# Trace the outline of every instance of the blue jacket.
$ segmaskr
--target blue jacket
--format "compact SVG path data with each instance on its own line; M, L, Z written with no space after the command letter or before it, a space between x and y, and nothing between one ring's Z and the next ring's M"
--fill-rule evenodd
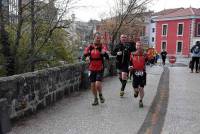
M200 45L194 45L191 49L192 57L200 57Z

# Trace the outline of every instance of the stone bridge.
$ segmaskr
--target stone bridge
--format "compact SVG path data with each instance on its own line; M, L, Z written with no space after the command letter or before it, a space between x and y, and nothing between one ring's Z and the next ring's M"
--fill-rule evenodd
M131 82L127 84L125 96L122 98L119 97L119 92L120 84L117 77L115 76L116 72L114 65L114 58L112 58L111 65L106 65L105 74L105 78L103 82L103 91L106 101L105 103L94 107L91 104L93 97L90 91L85 89L88 89L87 72L87 65L80 63L42 70L35 72L12 76L10 77L0 78L0 126L1 130L0 133L5 133L10 130L9 134L123 134L161 134L195 134L200 133L200 128L198 124L200 123L200 118L199 114L200 110L199 102L200 98L200 94L199 83L200 79L199 74L191 74L186 66L182 66L183 63L178 63L173 66L168 65L164 67L158 65L151 67L147 67L147 85L145 89L144 108L139 108L138 103L138 99L133 98L133 94ZM112 66L111 70L108 70L108 66ZM10 120L11 118L11 127L10 124Z

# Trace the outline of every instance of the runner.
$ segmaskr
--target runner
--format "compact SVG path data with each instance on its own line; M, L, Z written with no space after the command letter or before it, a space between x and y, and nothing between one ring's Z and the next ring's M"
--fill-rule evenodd
M139 107L143 107L144 88L144 87L146 84L146 76L145 63L147 58L146 57L144 54L143 47L141 43L142 42L136 42L136 52L135 52L130 55L130 63L129 70L133 72L133 78L132 85L134 89L134 97L137 98L139 93L140 96L139 105Z
M133 50L134 52L134 47L127 43L127 35L123 34L120 37L120 43L116 45L116 46L113 52L112 51L112 55L116 56L116 66L118 70L119 78L119 79L121 83L120 97L121 96L122 98L124 94L124 90L127 82L128 74L129 70L128 69L130 58L129 60L130 56L130 54Z
M102 94L102 86L101 82L102 80L104 67L103 64L104 56L107 60L108 62L109 58L109 57L105 50L102 47L101 40L101 36L99 33L95 35L94 39L94 43L89 45L86 49L85 48L84 55L86 58L86 62L90 63L89 64L89 79L91 83L91 90L94 96L94 102L91 104L94 106L99 104L98 99L98 92L99 94L99 98L101 103L104 103L105 100Z

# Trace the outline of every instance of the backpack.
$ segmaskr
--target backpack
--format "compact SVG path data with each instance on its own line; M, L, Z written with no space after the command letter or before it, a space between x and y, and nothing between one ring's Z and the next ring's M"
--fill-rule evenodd
M200 52L200 48L197 46L196 46L193 51L196 55L197 54Z

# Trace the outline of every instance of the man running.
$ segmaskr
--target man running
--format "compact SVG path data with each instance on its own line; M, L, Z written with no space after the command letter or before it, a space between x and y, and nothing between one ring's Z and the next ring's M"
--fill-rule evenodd
M127 82L128 74L129 70L128 70L130 54L134 49L135 48L131 46L131 45L127 43L127 35L123 34L120 37L120 43L116 45L115 49L113 50L112 55L116 56L116 66L118 70L119 78L119 79L121 83L121 88L120 95L122 98L124 94L124 90Z
M143 107L144 88L144 87L146 84L146 76L145 63L147 59L145 55L144 54L143 47L141 43L142 42L136 42L136 52L135 52L130 55L130 63L129 70L133 72L133 78L132 85L134 89L134 97L137 98L139 93L140 96L139 105L140 108Z
M99 98L101 103L104 103L105 100L102 94L102 85L101 83L103 76L104 65L103 64L104 56L108 61L109 59L109 57L105 50L102 47L101 40L101 36L100 34L96 34L94 38L94 43L89 45L86 49L85 48L84 55L86 58L86 62L90 63L89 64L89 79L91 83L91 90L94 96L94 102L91 104L94 106L99 104L98 99L98 92L99 94Z

